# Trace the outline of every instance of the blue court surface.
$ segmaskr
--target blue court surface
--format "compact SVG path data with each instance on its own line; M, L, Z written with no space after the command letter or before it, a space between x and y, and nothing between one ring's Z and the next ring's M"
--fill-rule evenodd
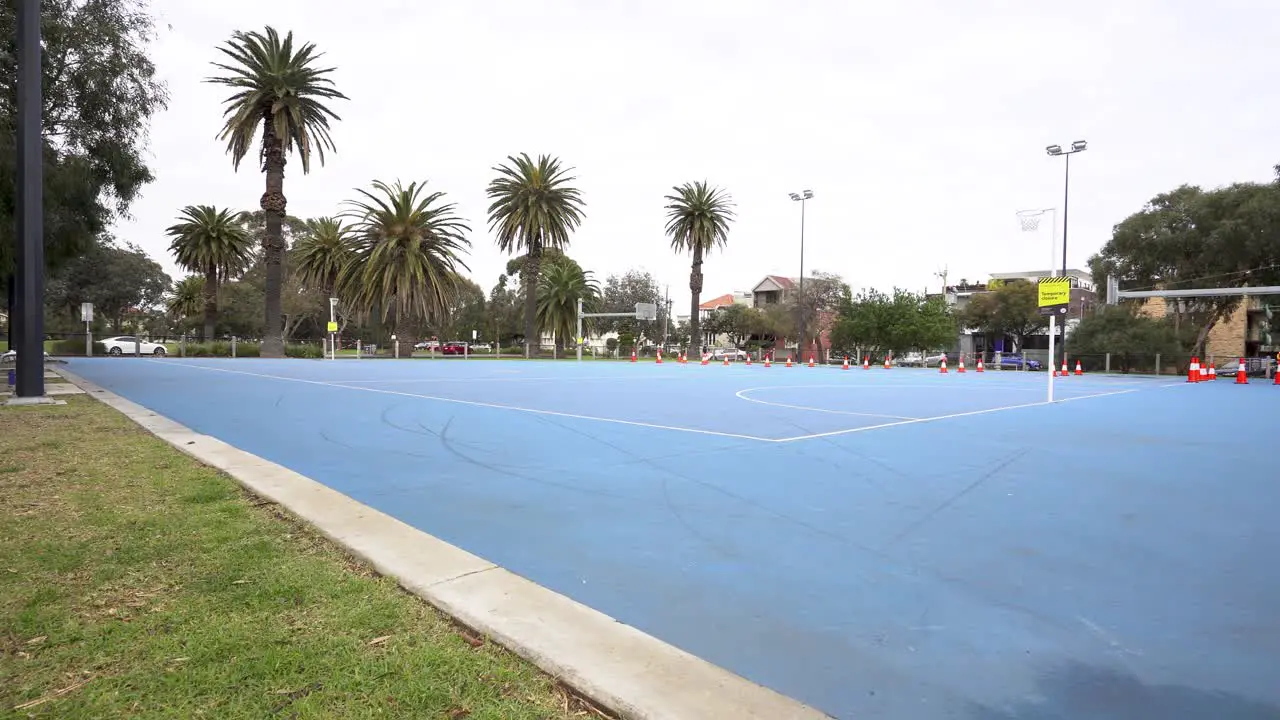
M1057 383L1062 403L1044 404L1044 373L939 374L932 371L474 360L150 360L72 359L70 370L163 415L289 468L701 657L841 718L1102 719L1279 718L1280 694L1280 388L1263 382L1186 384L1175 378L1070 377Z

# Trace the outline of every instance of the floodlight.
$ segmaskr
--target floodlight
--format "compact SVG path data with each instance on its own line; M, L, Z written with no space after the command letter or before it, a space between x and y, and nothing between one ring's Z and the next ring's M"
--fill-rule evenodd
M1072 143L1072 151L1077 152L1085 150L1087 147L1087 142L1083 140L1077 140Z
M802 199L801 196L795 193L790 193L789 196L793 201L799 201Z
M1045 148L1048 155L1054 156L1062 154L1062 150L1061 146L1057 145L1051 145Z
M808 189L803 191L803 199L811 199L815 196L812 191Z

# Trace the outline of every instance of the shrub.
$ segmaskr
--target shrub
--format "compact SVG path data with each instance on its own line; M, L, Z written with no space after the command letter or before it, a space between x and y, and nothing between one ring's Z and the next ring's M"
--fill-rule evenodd
M69 338L60 340L54 343L50 351L50 355L71 356L84 356L85 344L83 336L79 338ZM93 341L92 353L96 356L107 354L106 348L101 342Z
M294 358L318 359L325 357L322 346L315 344L288 344L285 348L285 357ZM257 355L257 346L253 346Z

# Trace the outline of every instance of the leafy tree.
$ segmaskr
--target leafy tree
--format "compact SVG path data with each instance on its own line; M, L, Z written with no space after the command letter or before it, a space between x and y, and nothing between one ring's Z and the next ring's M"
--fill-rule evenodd
M1089 263L1095 278L1116 277L1122 290L1151 289L1182 289L1200 287L1276 284L1280 279L1280 184L1239 183L1208 191L1188 184L1153 198L1143 209L1116 225L1111 239ZM1177 328L1193 328L1196 334L1192 344L1199 350L1215 324L1233 313L1243 299L1227 296L1170 301L1167 306Z
M967 327L976 328L988 333L999 336L1008 335L1013 337L1019 349L1023 347L1026 337L1048 326L1048 318L1039 314L1038 305L1038 286L1032 282L1011 281L994 290L973 295L967 305L958 315L959 321Z
M742 347L751 336L761 334L765 319L757 309L738 304L734 304L717 310L713 315L718 333L728 335L731 343L736 347Z
M296 149L304 175L309 173L312 151L323 165L326 151L335 149L330 134L330 121L339 119L325 102L347 98L335 89L329 75L334 69L315 66L321 55L310 42L295 49L291 32L283 37L269 25L263 32L236 31L220 51L230 59L228 63L212 63L225 74L207 80L233 89L234 93L225 100L224 125L219 139L225 140L236 170L261 136L260 160L267 187L259 203L265 217L265 234L262 247L265 266L264 333L260 348L263 357L284 357L281 297L283 278L282 264L286 247L283 230L287 201L282 188L287 155Z
M1182 349L1183 341L1173 323L1168 318L1154 318L1137 313L1136 306L1126 305L1103 306L1082 320L1071 333L1069 341L1075 355L1104 355L1110 352L1121 371L1127 373L1135 363L1147 361L1156 354L1175 355Z
M129 207L142 187L154 179L145 161L148 123L153 115L167 106L168 96L147 53L155 32L152 20L139 0L43 0L41 7L43 98L44 239L46 268L53 270L91 248L95 238ZM13 270L16 220L16 101L17 95L16 2L0 4L0 34L7 50L0 53L0 121L4 139L0 147L0 280L5 287Z
M850 289L841 276L831 273L813 271L810 277L805 278L803 292L798 288L787 296L786 306L794 318L794 328L805 327L807 337L798 339L799 343L798 347L811 347L813 341L824 329L824 319L839 308L850 296Z
M682 321L671 325L668 337L668 344L678 347L690 347L690 331L688 322Z
M954 343L957 336L956 321L942 298L927 298L918 294L895 288L891 295L872 289L842 301L839 315L831 331L832 347L842 351L860 349L878 355L886 353L898 354L917 349L925 350L948 346Z
M539 330L553 332L557 350L564 349L566 338L573 338L576 343L577 301L582 298L586 310L593 310L599 294L598 286L589 273L566 265L554 265L546 268L539 281L537 315Z
M562 250L569 245L569 236L582 222L585 205L579 190L571 185L576 179L569 175L570 169L563 169L559 159L544 154L535 162L526 154L508 157L508 164L493 167L499 175L489 185L486 192L491 201L488 211L489 222L500 250L509 254L523 251L527 259L521 277L525 295L525 357L531 355L531 345L536 346L537 285L543 253L550 248Z
M581 265L568 256L559 248L550 247L543 250L539 264L539 274L549 265L567 265L578 270L582 270ZM505 268L505 274L510 277L520 277L523 283L523 272L528 262L528 255L519 255L509 259Z
M181 323L200 314L204 305L204 288L205 278L199 275L189 275L176 282L173 287L165 302L165 307L170 316Z
M729 227L735 215L731 196L723 189L711 187L704 181L684 184L673 188L675 194L666 196L667 223L664 229L671 240L671 248L678 253L690 252L692 258L690 280L691 300L690 335L694 342L701 342L699 309L703 280L702 267L705 255L717 247L723 248L727 244Z
M214 337L218 311L218 290L221 283L246 268L252 258L252 248L240 214L210 206L186 206L178 217L179 222L167 228L166 234L173 238L169 248L178 264L189 271L204 273L204 337L207 341Z
M427 185L414 182L405 187L398 181L391 185L375 180L372 191L357 190L362 197L348 202L355 238L355 254L339 283L358 308L376 313L384 320L394 313L397 337L404 342L410 340L405 333L416 319L433 325L444 320L457 287L459 267L467 268L460 257L471 245L464 235L471 228L456 215L454 203L443 203L444 192L424 194Z
M480 336L488 336L490 331L486 324L487 316L485 294L480 286L468 278L459 276L456 281L455 290L449 301L448 312L443 316L443 320L435 326L436 334L444 342L455 340L472 341L471 331L476 330Z
M499 276L498 282L491 290L486 308L487 324L501 346L505 346L518 334L517 330L520 325L520 296L508 286L508 276L504 274Z
M323 217L306 221L305 232L300 233L289 251L290 258L286 265L286 274L292 269L297 270L299 280L303 287L322 293L327 309L329 298L339 297L339 301L336 310L339 334L344 332L352 316L350 298L340 298L337 294L339 280L345 267L352 262L355 254L353 230L339 218Z
M170 279L160 266L139 247L126 243L122 245L104 235L83 255L69 262L49 278L46 294L47 306L78 321L80 303L89 302L94 304L95 314L110 321L115 332L121 332L126 312L142 312L157 306L170 286Z
M661 328L665 322L666 310L660 296L658 284L653 275L645 271L632 269L620 275L614 274L606 278L602 294L601 312L615 313L634 312L636 303L657 303L659 311L657 321L642 321L635 318L599 318L593 327L602 332L628 332L634 335L653 335L654 326ZM659 328L656 334L662 333Z

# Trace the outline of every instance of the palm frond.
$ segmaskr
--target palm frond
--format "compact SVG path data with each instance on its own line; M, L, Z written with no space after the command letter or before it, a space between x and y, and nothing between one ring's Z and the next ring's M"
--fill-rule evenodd
M323 166L326 151L335 150L330 131L330 122L341 119L325 102L348 98L336 89L329 75L337 68L315 66L324 53L317 52L314 44L306 43L295 49L292 31L283 37L270 25L263 31L236 31L220 50L228 61L211 63L225 74L206 78L206 82L223 85L233 89L234 93L225 99L224 123L218 138L226 143L236 169L248 154L262 130L269 126L286 154L297 150L304 173L309 173L312 152L316 154Z
M456 213L456 204L443 202L444 192L426 193L426 183L412 183L406 187L398 181L393 184L375 181L371 190L357 189L359 197L346 202L348 209L343 215L351 221L351 232L354 238L353 255L341 273L339 284L357 306L366 310L376 310L384 320L393 309L399 318L411 317L435 323L446 318L460 268L468 269L461 257L471 246L465 235L471 228Z
M169 248L179 265L193 272L206 273L213 269L221 281L244 270L253 259L253 243L242 222L243 212L203 205L184 207L178 217L178 222L166 229L166 234L172 238Z
M691 252L697 245L704 255L717 247L722 247L727 243L729 227L735 216L732 199L728 193L722 189L710 187L704 180L672 188L675 194L665 196L667 216L665 230L671 239L672 249L678 252Z
M585 204L580 191L571 185L577 179L571 175L572 169L563 168L558 158L543 154L535 161L526 152L518 156L509 156L506 163L492 168L499 174L488 186L486 193L492 202L488 208L488 220L500 250L508 253L553 248L563 249L569 244L570 236L581 224L584 218Z

